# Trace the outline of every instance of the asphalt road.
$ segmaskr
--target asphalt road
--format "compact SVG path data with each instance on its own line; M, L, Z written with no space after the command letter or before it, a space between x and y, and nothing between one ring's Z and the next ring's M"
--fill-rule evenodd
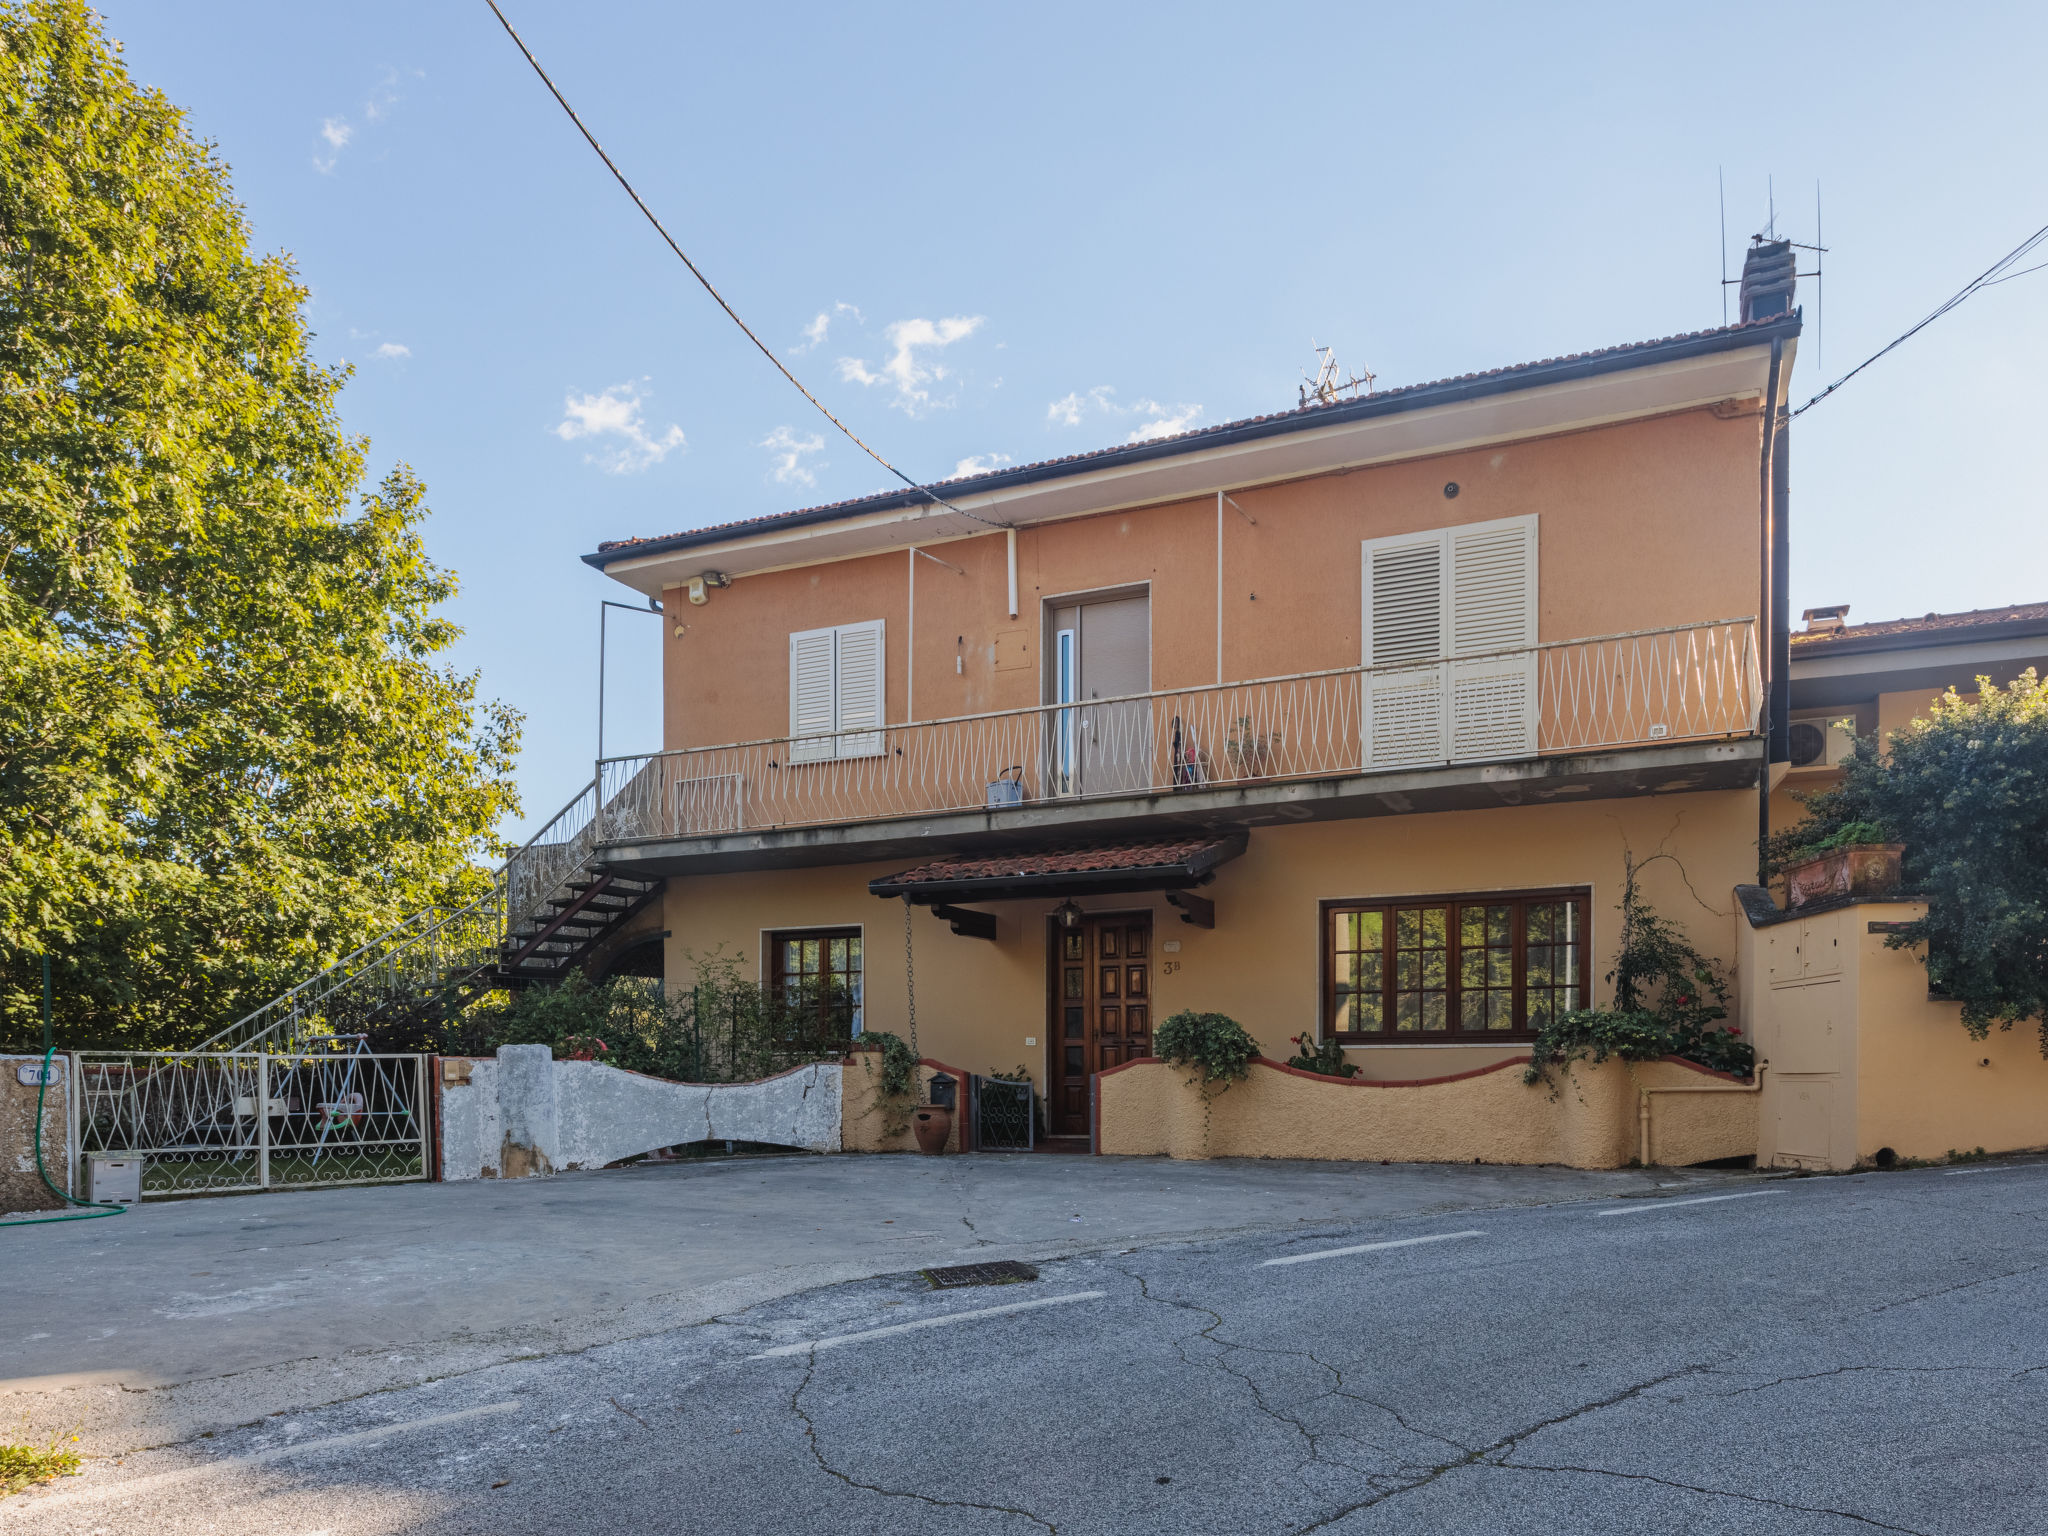
M943 1532L1525 1532L2016 1533L2048 1530L2047 1166L1992 1166L1678 1188L1655 1197L1378 1218L1053 1259L1033 1284L935 1293L907 1274L776 1297L713 1321L550 1358L505 1363L137 1453L53 1490L0 1503L0 1532L582 1533Z

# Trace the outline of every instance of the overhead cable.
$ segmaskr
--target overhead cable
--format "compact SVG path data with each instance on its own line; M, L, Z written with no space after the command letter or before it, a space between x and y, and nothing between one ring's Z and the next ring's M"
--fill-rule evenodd
M826 407L758 337L676 241L591 132L501 10L496 0L485 1L545 86L646 219L693 276L748 339L790 384L840 432L894 477L935 504L989 527L1006 528L1010 527L957 506L912 479L877 452Z
M1981 289L2041 268L2033 267L2016 273L2006 270L2048 239L2048 226L2043 226L1990 268L1973 280L1943 304L1893 341L1790 413L1790 417L1796 417L1831 395L1858 374L1960 304Z

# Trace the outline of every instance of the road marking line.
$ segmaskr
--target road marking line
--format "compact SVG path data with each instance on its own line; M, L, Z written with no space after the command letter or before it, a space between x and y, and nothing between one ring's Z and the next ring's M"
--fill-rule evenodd
M290 1456L371 1442L404 1433L518 1410L520 1403L509 1400L407 1421L376 1426L370 1429L268 1448L244 1454L231 1454L205 1465L176 1469L136 1478L48 1494L40 1498L0 1507L0 1513L28 1514L61 1505L95 1502L188 1481L217 1471L260 1465Z
M1660 1199L1648 1200L1637 1206L1604 1210L1594 1213L1600 1217L1625 1216L1678 1207L1781 1194L1780 1190L1772 1189L1714 1196L1679 1199Z
M1413 1238L1357 1245L1273 1258L1261 1262L1258 1267L1282 1266L1363 1253L1389 1250L1486 1235L1478 1229Z
M837 1347L845 1344L893 1336L921 1330L1060 1305L1104 1298L1108 1293L1097 1290L1064 1295L963 1312L775 1347L749 1357L754 1360L794 1355Z

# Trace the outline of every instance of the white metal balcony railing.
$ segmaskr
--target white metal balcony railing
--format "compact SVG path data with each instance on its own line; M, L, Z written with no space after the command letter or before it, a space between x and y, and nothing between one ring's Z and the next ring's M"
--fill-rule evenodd
M789 737L607 759L598 764L594 824L582 836L606 844L861 822L1012 805L1242 786L1755 735L1763 692L1755 620L1746 617L1457 657L1425 666L1358 667L902 724L854 738L802 738L795 762Z

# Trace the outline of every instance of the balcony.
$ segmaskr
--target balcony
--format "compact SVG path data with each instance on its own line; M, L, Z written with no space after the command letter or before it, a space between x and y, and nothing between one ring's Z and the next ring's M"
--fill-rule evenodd
M1358 667L919 722L851 735L781 738L610 759L598 764L593 824L579 831L602 865L628 873L673 874L881 859L985 845L993 838L1023 841L1541 802L1554 799L1755 785L1762 764L1758 727L1763 692L1756 622L1748 617L1467 655L1421 665Z

